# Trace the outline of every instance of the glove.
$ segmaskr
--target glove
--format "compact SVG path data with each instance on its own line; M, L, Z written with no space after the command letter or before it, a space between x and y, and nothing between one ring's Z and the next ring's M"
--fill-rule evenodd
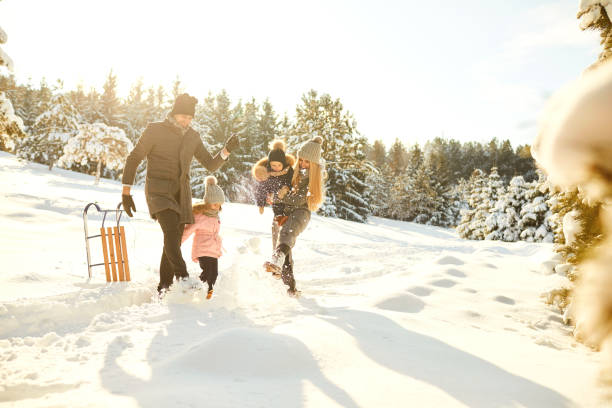
M284 186L277 192L277 196L279 199L283 199L289 191L289 187L288 186Z
M232 135L231 137L227 139L224 147L230 153L238 148L240 144L239 138L235 135Z
M124 210L129 217L133 217L132 211L136 212L136 209L131 195L122 194L122 205Z

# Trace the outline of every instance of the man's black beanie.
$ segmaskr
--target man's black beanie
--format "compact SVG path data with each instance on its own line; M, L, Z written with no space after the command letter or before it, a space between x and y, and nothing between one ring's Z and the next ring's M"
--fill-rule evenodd
M186 93L177 96L172 109L169 115L182 114L191 116L195 116L195 106L198 101L196 98L191 96Z

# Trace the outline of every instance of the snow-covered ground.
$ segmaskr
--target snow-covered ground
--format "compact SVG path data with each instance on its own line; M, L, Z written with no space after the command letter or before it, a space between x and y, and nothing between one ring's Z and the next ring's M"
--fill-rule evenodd
M220 275L213 299L207 302L202 295L175 291L161 303L154 300L161 246L161 229L147 215L142 188L135 188L136 218L121 221L127 232L132 282L106 284L103 267L94 267L91 281L87 276L82 211L87 203L96 201L104 208L114 208L120 200L120 183L103 180L95 187L93 177L22 161L0 152L0 406L25 407L431 407L598 407L604 405L597 383L599 355L576 343L556 310L545 305L539 295L562 284L565 278L549 273L552 245L460 240L452 230L374 218L366 225L315 216L299 239L294 252L296 278L303 295L298 300L288 297L282 284L259 268L272 249L269 230L271 211L260 216L253 205L225 204L222 214L222 234L227 252L220 260ZM90 234L100 226L100 217L92 206L89 213ZM94 263L101 262L99 241L91 240ZM198 276L198 267L188 261L191 276ZM184 257L189 261L190 242L184 244Z

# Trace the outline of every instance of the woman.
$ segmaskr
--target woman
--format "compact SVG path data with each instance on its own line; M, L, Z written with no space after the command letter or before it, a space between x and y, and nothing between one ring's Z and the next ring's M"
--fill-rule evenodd
M272 238L277 244L270 261L264 264L266 271L281 275L284 283L289 287L287 291L290 295L295 296L299 295L293 274L293 267L292 250L299 234L304 231L311 217L311 212L318 210L324 200L323 183L323 172L321 166L321 152L322 138L318 136L303 144L298 153L298 159L295 165L291 190L286 187L280 190L275 198L275 202L284 204L286 220L278 223L280 227L277 236Z

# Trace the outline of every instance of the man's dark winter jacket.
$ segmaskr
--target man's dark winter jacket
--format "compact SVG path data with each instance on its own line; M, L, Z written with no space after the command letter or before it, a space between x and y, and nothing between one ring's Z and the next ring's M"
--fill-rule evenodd
M181 130L167 120L160 122L150 123L147 127L133 150L127 157L122 179L123 184L132 185L134 181L136 170L141 161L147 157L147 169L145 189L145 194L151 217L156 218L155 214L166 209L171 209L179 213L179 223L193 224L194 220L192 212L192 199L190 181L190 168L191 162L194 157L208 170L212 172L218 169L224 162L219 152L214 158L205 148L197 132L190 128L183 134Z

